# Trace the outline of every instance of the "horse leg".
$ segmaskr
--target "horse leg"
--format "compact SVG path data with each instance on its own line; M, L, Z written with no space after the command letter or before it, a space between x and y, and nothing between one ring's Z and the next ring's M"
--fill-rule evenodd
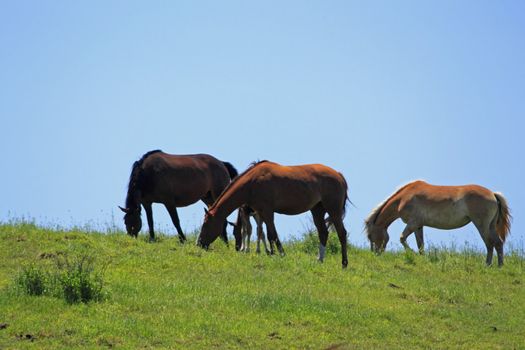
M228 247L229 246L227 234L227 221L225 221L223 225L223 229L221 233L221 238L225 243Z
M275 227L274 220L274 212L264 214L264 213L261 214L265 223L267 228L268 236L270 243L270 249L272 256L274 252L273 246L274 242L277 247L281 256L284 256L285 254L284 250L280 241Z
M249 217L250 216L245 213L243 213L242 222L243 226L242 237L242 242L241 251L248 253L250 248L250 243L252 231L252 226Z
M480 230L480 234L482 235L482 238L486 246L487 252L486 260L486 264L487 266L491 266L493 257L494 245L490 239L489 237L484 237Z
M266 241L265 235L263 229L263 223L261 218L259 214L255 212L254 216L257 226L257 249L256 251L259 255L260 251L260 242L262 241L266 253L268 256L270 252L267 246Z
M324 206L328 212L329 218L335 229L338 235L341 247L342 261L342 268L346 268L348 264L347 249L347 232L344 226L343 221L343 215L344 201L332 204L334 205L329 205L325 202ZM342 205L338 204L342 202Z
M423 231L423 227L419 227L415 232L416 240L418 248L419 253L422 255L424 254L424 244Z
M487 243L489 244L486 244L487 252L486 260L486 264L487 266L491 266L492 264L493 255L494 247L491 243Z
M341 247L342 257L342 268L346 268L348 264L347 251L347 232L343 224L341 215L337 216L332 216L330 213L330 217L333 218L333 222L337 232Z
M410 225L407 225L403 231L400 237L400 241L403 246L406 250L413 251L409 246L406 241L408 237L411 234L415 231Z
M245 239L247 235L247 230L245 226L246 225L244 219L241 219L241 226L242 224L241 233L241 245L239 250L240 252L244 252L245 248Z
M180 221L178 215L177 208L173 205L169 205L165 204L165 206L177 231L179 237L179 241L183 244L186 240L186 238L184 234L180 225Z
M233 234L235 241L235 247L236 251L241 251L241 250L243 243L243 232L244 228L243 219L243 210L239 207L237 218L235 226L234 224Z
M261 228L262 223L258 220L258 214L254 213L254 218L256 222L257 228L256 226L257 233L256 252L258 254L260 254L260 248L261 236L262 226ZM266 245L264 241L265 247L266 249Z
M246 217L247 223L247 234L246 241L245 252L248 253L250 252L250 247L252 231L252 227L249 216Z
M266 223L267 237L269 242L270 248L270 255L274 255L275 254L274 243L274 237L268 228L268 226Z
M501 239L497 233L496 228L496 222L497 221L493 220L490 225L490 238L493 243L494 246L497 253L498 261L498 267L499 267L503 266L504 262L504 258L503 247L504 243Z
M487 252L486 261L486 265L491 267L492 263L494 247L494 241L490 233L491 231L488 225L482 222L477 222L473 221L473 222L486 246Z
M150 203L144 203L142 204L146 212L147 219L149 230L149 234L150 236L149 241L151 242L155 240L154 233L154 227L152 211L152 204Z
M502 242L500 238L499 240L495 245L496 250L498 259L498 267L499 267L503 266L504 262L503 244L503 240Z
M325 223L324 216L326 212L325 208L324 208L321 203L315 206L311 209L312 217L313 215L313 220L318 232L319 242L320 242L319 246L319 250L318 261L323 263L327 243L328 235L329 234Z
M238 211L238 225L240 222L241 228L241 244L239 250L240 252L244 252L245 242L246 230L245 215L241 208L239 208Z
M493 244L497 253L498 263L498 267L502 267L504 263L504 256L503 247L504 243L497 233L495 224L495 220L493 220L493 221L490 225L490 237Z

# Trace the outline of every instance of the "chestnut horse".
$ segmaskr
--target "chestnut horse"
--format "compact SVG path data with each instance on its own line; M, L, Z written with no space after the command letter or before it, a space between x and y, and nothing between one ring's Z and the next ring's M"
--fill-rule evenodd
M238 174L236 169L229 163L220 161L210 155L205 154L185 155L171 155L158 150L145 153L142 158L133 164L129 182L125 208L119 207L125 214L124 219L127 231L129 235L136 237L142 226L141 215L141 204L145 209L149 228L150 240L154 240L154 230L152 210L152 203L162 203L166 208L177 231L181 242L186 240L181 228L176 208L190 205L201 199L208 206L210 206L233 178ZM221 232L223 240L227 242L225 226ZM237 244L240 245L240 236Z
M328 231L325 222L324 217L327 212L337 231L341 246L343 267L347 267L347 233L343 223L347 194L347 184L342 174L329 167L319 164L292 166L284 166L268 161L262 161L254 164L232 181L206 213L197 244L206 248L216 239L227 216L236 209L244 205L248 206L258 213L266 225L271 254L274 254L274 243L282 255L285 255L274 224L274 213L294 215L310 210L317 228L320 242L318 260L323 262L328 235Z
M400 240L405 249L410 249L406 241L409 235L415 232L417 245L421 254L424 250L423 226L441 229L453 229L461 227L473 222L480 234L487 248L486 264L491 266L494 247L496 249L499 266L503 265L503 245L510 230L510 222L511 216L507 202L501 193L497 193L477 185L451 186L435 186L420 180L409 183L402 187L373 210L365 222L367 234L373 251L380 252L384 250L389 239L387 229L393 221L399 218L407 225L401 235Z

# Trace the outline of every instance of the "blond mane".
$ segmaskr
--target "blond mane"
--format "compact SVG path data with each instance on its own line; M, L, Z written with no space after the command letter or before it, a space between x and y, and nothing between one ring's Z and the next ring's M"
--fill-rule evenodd
M393 194L388 197L373 209L369 215L365 220L365 227L368 228L374 224L376 223L377 219L385 205L389 202L390 199L394 197L407 187L419 181L424 181L422 180L414 180L410 182L405 184L398 188L396 190Z

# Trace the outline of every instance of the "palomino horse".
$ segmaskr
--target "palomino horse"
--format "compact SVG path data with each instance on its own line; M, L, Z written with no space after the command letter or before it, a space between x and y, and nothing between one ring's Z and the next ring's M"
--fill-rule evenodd
M328 231L325 223L324 216L327 212L337 231L341 246L343 267L347 267L347 233L343 223L347 193L347 184L342 174L326 166L319 164L292 166L284 166L268 161L262 161L254 164L232 181L206 213L204 221L197 243L206 249L218 236L226 217L236 209L244 205L248 206L257 212L266 225L268 238L270 243L270 252L274 254L274 243L282 255L285 255L274 224L274 213L294 215L310 210L317 228L320 242L319 260L323 262L328 235Z
M452 229L461 227L471 222L476 226L487 248L486 262L489 266L492 262L493 251L496 247L499 266L503 265L503 245L510 229L510 214L507 202L501 193L497 193L477 185L453 186L435 186L419 180L410 183L402 187L373 210L365 222L368 239L371 243L371 249L380 252L384 250L389 239L387 227L399 217L407 225L400 237L401 242L405 249L410 249L405 240L411 233L415 232L418 249L422 253L424 249L423 232L423 226L427 226L442 229Z
M119 207L125 214L124 219L127 231L129 235L136 237L142 226L141 215L141 204L145 209L149 228L150 240L154 240L154 230L152 210L152 203L162 203L168 211L182 243L186 239L182 231L176 208L190 205L201 199L208 206L210 206L232 179L238 174L236 169L229 163L220 161L212 156L206 154L186 155L171 155L158 150L145 153L142 158L133 164L129 182L125 208ZM225 226L222 231L222 239L227 242ZM237 240L240 246L240 236Z
M249 207L247 206L240 206L239 211L238 222L234 226L234 232L236 232L236 236L240 235L242 240L240 251L247 253L250 251L250 246L252 230L252 226L250 221L250 217L254 217L257 227L257 232L256 253L259 254L260 252L260 244L262 241L266 253L270 254L269 250L266 243L266 238L263 229L263 223L262 219L259 214ZM240 228L241 233L238 232Z

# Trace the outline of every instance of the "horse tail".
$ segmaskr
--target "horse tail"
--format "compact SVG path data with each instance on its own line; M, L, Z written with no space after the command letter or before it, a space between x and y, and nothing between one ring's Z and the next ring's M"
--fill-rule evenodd
M222 162L225 167L226 167L230 177L230 179L234 179L238 174L238 172L237 170L231 163L227 162Z
M345 196L344 201L342 214L342 218L343 220L346 214L346 207L347 203L349 203L353 205L355 208L355 206L350 200L348 196L348 185L346 180L342 173L338 172L341 177L343 181L344 187Z
M498 203L498 213L496 219L496 231L502 242L505 242L506 238L509 234L510 230L512 216L511 216L507 201L504 196L500 193L494 193L494 197L495 196Z

